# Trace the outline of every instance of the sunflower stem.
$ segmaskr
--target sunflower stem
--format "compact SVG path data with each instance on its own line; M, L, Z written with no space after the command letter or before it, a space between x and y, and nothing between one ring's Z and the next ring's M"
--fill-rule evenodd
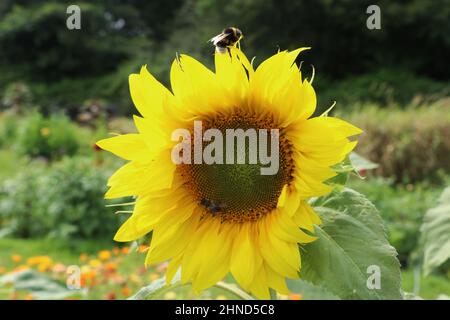
M269 287L270 299L273 300L277 300L277 293L274 289L270 288Z
M233 284L229 284L222 281L220 281L214 285L215 287L223 289L244 300L254 300L254 298L242 290L237 286Z

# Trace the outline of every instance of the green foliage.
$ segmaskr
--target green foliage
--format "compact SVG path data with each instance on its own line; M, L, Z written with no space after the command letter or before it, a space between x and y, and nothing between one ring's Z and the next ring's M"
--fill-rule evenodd
M447 187L439 198L437 206L427 211L421 228L424 253L423 264L424 273L427 275L450 259L450 187Z
M400 110L392 108L380 110L377 106L371 106L344 116L345 119L361 128L365 132L358 138L359 142L356 151L365 157L380 165L375 171L376 174L388 177L394 177L396 182L408 183L423 180L439 181L442 173L450 173L450 162L448 158L450 150L450 107L446 99L429 106L425 106L404 110Z
M419 274L420 288L416 294L425 299L436 299L443 294L450 292L450 274L446 275L432 274L426 276ZM402 281L404 291L412 292L416 287L417 277L412 270L402 270Z
M40 274L33 270L29 269L8 274L0 277L0 286L11 285L13 286L15 290L21 290L31 293L34 299L42 300L63 299L72 296L78 292L67 289L65 285L44 275Z
M377 208L386 224L390 243L395 247L399 254L399 258L403 266L409 265L411 254L418 246L418 236L423 217L428 208L432 207L437 197L441 191L441 188L424 182L423 183L409 184L405 186L394 184L392 180L379 177L370 177L364 180L355 178L350 179L348 185L366 196Z
M22 154L33 158L40 157L50 160L54 160L59 159L66 155L74 155L77 151L79 147L79 142L77 136L76 129L67 117L61 114L54 114L47 118L36 112L33 112L26 117L22 124L22 128L18 134L17 143L18 151Z
M319 94L319 109L322 110L333 101L338 101L338 109L346 111L353 109L358 109L359 106L369 103L376 104L382 108L389 105L396 104L403 107L420 104L429 104L450 95L449 82L440 82L424 77L419 77L410 71L396 68L386 69L385 68L361 75L352 75L346 78L335 81L324 79L318 73L317 84L317 91Z
M28 86L23 83L19 82L17 83L12 83L7 86L3 95L0 105L7 109L12 109L15 111L21 111L20 108L29 106L32 98L31 92Z
M17 117L13 113L9 113L3 112L5 113L0 113L0 147L11 146L14 142L15 137L16 139L18 124L19 122Z
M296 293L300 293L302 296L302 300L340 300L340 298L323 287L316 286L304 280L300 279L287 279L287 285L290 291Z
M111 172L104 170L100 167L96 167L90 159L74 157L65 159L61 162L48 166L40 166L36 163L31 164L32 170L25 170L14 178L4 181L1 186L0 201L0 229L12 236L23 237L80 238L111 237L119 226L120 217L114 214L110 208L106 208L103 196L106 189L106 181Z
M383 222L375 206L362 195L350 189L346 189L342 192L335 192L328 196L314 200L312 204L323 220L323 225L320 227L316 226L317 240L305 246L302 256L302 264L301 277L305 280L309 281L318 286L323 286L342 299L402 299L401 293L400 264L396 257L398 253L388 242ZM380 272L381 287L377 289L369 289L367 285L369 275L368 268L373 265L379 266Z
M409 104L411 100L432 101L448 94L448 67L447 58L450 47L448 23L450 11L443 0L430 1L412 0L399 3L383 0L377 3L382 9L382 30L370 30L366 28L366 8L372 3L368 0L358 2L319 0L286 1L246 0L190 1L136 0L132 1L98 0L77 3L82 11L82 31L68 30L65 26L69 1L19 0L3 0L0 7L0 92L8 83L20 81L28 84L38 105L46 111L64 108L75 112L82 102L91 98L103 98L109 100L122 113L129 113L131 104L128 93L127 76L144 64L164 83L168 84L170 64L177 52L188 53L213 67L211 56L214 50L207 40L229 25L236 25L243 30L245 37L242 44L249 57L256 56L256 64L280 49L293 49L300 46L311 46L314 50L301 55L305 75L311 74L311 64L318 70L317 79L320 110L335 100L346 106L360 102Z
M0 7L0 91L7 83L19 81L28 83L39 105L44 107L46 111L60 108L74 109L85 100L91 98L107 98L116 102L126 102L125 107L129 105L127 86L127 76L148 60L142 61L141 56L157 51L155 45L167 37L169 27L180 1L145 1L137 0L132 3L116 0L80 2L76 3L81 9L81 30L68 30L66 26L67 13L66 8L73 2L67 1L15 1L5 0Z
M196 3L191 23L200 30L213 27L219 29L229 25L238 25L246 36L244 45L250 49L249 55L256 55L258 60L276 50L278 46L284 49L293 49L300 46L310 46L314 49L313 58L307 58L320 72L335 78L341 78L353 74L360 74L377 70L382 66L390 69L399 67L403 69L447 80L449 68L445 61L446 53L450 51L449 28L448 19L450 15L450 10L445 0L427 1L418 0L398 1L381 0L376 3L382 9L382 30L367 30L366 25L366 8L374 2L367 0L356 1L305 0L299 1L259 0L222 0L214 1L203 0Z

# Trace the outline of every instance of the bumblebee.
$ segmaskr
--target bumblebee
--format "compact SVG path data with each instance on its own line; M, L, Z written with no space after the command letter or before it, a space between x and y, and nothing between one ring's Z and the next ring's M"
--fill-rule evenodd
M218 201L211 200L206 198L203 198L200 202L205 208L209 210L211 214L215 215L223 211L227 208L226 204L222 203Z
M243 38L243 34L241 30L235 27L228 27L222 31L222 33L210 39L210 42L212 42L216 48L216 51L220 53L225 53L228 47L233 46L237 43Z

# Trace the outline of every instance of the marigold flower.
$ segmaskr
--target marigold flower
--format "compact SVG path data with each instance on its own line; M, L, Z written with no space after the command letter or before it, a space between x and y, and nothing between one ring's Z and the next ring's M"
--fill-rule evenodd
M11 259L14 263L18 263L22 261L22 256L17 254L15 254L11 256Z
M108 250L103 250L98 253L98 257L101 261L105 261L110 259L111 257L111 252Z

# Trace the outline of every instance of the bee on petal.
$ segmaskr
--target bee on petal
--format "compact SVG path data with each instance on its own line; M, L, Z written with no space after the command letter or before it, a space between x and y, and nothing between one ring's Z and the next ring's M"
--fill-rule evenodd
M243 38L243 34L241 30L235 27L229 27L225 29L218 35L209 40L216 47L216 51L219 53L224 53L226 52L228 47L235 46L233 45L239 44L239 41Z

